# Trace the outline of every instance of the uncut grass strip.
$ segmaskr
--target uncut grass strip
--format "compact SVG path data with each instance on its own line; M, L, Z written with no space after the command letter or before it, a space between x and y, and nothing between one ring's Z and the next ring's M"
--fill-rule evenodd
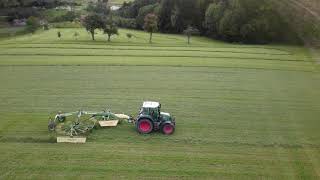
M245 146L250 147L271 148L276 148L289 149L305 149L303 148L319 149L320 145L316 144L304 143L299 144L295 143L295 144L274 143L262 143L264 144L259 143L255 143L237 142L227 142L211 140L197 139L193 139L193 141L188 141L188 144L196 144L200 143L213 144L217 144L231 146ZM0 142L3 143L47 143L51 144L52 143L56 143L55 139L54 139L50 137L42 137L26 136L22 137L18 136L19 137L13 136L3 136L1 137L0 138ZM181 139L174 141L177 142L185 142L185 139Z
M299 149L308 148L319 149L320 147L320 145L316 144L305 143L293 144L275 143L255 143L237 142L226 142L210 140L197 139L193 141L198 141L195 143L199 143L199 141L203 143L218 144L226 145L231 146L236 146L234 145L241 146L257 147L270 148L274 148L276 147L286 149Z
M128 44L121 42L113 42L109 44L104 42L99 43L101 42L98 41L94 42L82 41L82 44L80 40L79 43L72 42L74 41L68 42L61 42L51 41L53 42L48 42L44 43L40 42L12 42L0 43L0 46L4 45L12 45L16 44L20 45L27 44L37 44L41 45L44 44L48 44L53 45L51 44L63 45L68 44L79 45L98 45L117 46L133 46L152 47L179 47L186 48L190 47L197 48L197 47L204 48L209 48L213 46L194 44L196 45L187 46L184 44L171 45L169 44L155 44L137 43ZM218 45L222 48L246 48L253 49L251 48L262 49L266 49L284 51L288 52L287 51L280 48L262 46L256 45L256 46L237 44L226 44L222 45Z
M191 99L204 100L212 100L229 101L234 102L238 101L240 102L244 101L259 100L263 100L263 98L257 96L248 98L244 98L230 97L226 98L212 97L189 96L183 96L175 95L175 98L180 99L188 99L193 100ZM310 107L315 108L319 108L320 106L318 105L311 105L308 107L299 107L300 103L302 105L308 103L312 103L312 101L308 100L298 100L300 99L295 100L275 99L270 99L270 102L274 103L281 104L295 103L297 105L294 105L290 108L298 109L302 109L307 110L305 109L310 109ZM30 95L30 97L44 97L42 98L48 97L48 95ZM72 94L70 95L66 95L63 97L72 97L78 95L82 95L80 94ZM104 99L104 97L96 97L94 98L92 97L88 99L96 99L94 100L100 99ZM59 94L53 94L49 96L51 97L59 97ZM24 97L23 96L23 95L19 96L9 96L8 98ZM108 97L109 100L116 100L119 98ZM126 98L126 100L135 100L135 98ZM31 111L29 112L23 112L26 114L31 113L31 114L35 112ZM125 91L126 89L124 88L122 89L119 90ZM108 90L115 90L110 88L109 88ZM200 91L203 92L205 91ZM45 109L47 108L42 108Z
M298 59L282 59L264 58L260 58L244 57L240 57L220 56L200 56L194 55L190 56L176 55L125 55L127 54L111 55L106 54L104 55L94 54L90 55L86 54L58 54L42 53L44 54L38 53L23 53L19 54L7 53L2 53L4 54L0 54L0 56L47 56L66 57L105 57L152 57L150 58L155 57L162 58L160 57L167 58L198 58L213 59L218 58L222 59L239 60L250 60L269 61L282 61L293 62L291 61L300 62L310 62L310 61Z
M84 49L91 50L96 49L101 50L99 49L105 50L107 50L134 51L140 50L145 51L154 51L155 49L151 49L133 48L130 49L126 48L109 48L101 47L103 48L97 47L53 47L46 46L48 47L41 46L38 46L34 47L2 47L2 49L66 49L70 50L79 49L86 50ZM169 51L176 52L174 51L183 52L223 52L237 54L250 54L269 55L277 55L281 56L290 55L294 55L291 53L281 53L255 52L246 52L222 50L211 50L191 49L156 49L159 53L159 51Z
M117 46L135 46L152 47L187 47L182 45L184 44L171 45L163 44L150 44L152 45L145 43L139 43L125 44L122 42L112 42L112 44L108 44L104 42L99 42L97 41L93 42L83 41L79 41L79 43L75 43L71 42L72 43L64 42L60 42L58 43L55 41L51 42L49 42L43 43L39 42L27 43L23 42L25 43L14 42L16 43L7 42L2 44L0 44L0 46L4 45L25 44L55 44L68 45L72 44L77 45L81 44L90 45L100 45ZM202 46L198 45L196 46L190 46L193 47L209 47L204 45Z
M0 142L3 143L51 143L49 144L54 143L56 143L56 140L54 138L46 137L48 138L31 137L25 137L27 136L21 137L14 137L16 136L10 137L10 136L8 137L4 137L0 138Z
M203 47L193 46L195 47L190 47L180 46L182 47L176 46L172 46L173 47L180 48L182 49L162 49L165 47L170 47L170 46L141 46L141 48L109 48L112 49L135 49L150 50L148 49L159 50L166 50L170 51L179 50L188 50L185 48L193 48L193 49L189 49L195 51L202 50L200 51L207 51L205 50L199 49L199 48L203 48ZM285 50L273 48L255 47L251 48L243 47L239 47L235 46L233 47L227 46L229 47L220 46L218 47L214 47L218 49L220 48L227 49L235 49L233 48L242 49L251 49L249 50L256 49L274 50L279 51L284 53L278 53L281 54L288 54L288 55L292 54L292 53ZM47 47L65 48L69 48L71 47L57 46L49 46ZM116 46L111 45L110 47L120 47L127 46L132 47L129 45L125 45L121 46L115 45ZM40 45L41 43L33 43L31 44L25 44L28 45ZM50 45L65 45L63 44L51 43ZM15 48L25 48L22 46L18 47L12 46L10 47ZM109 49L104 46L100 49ZM208 49L209 48L215 49L211 47L204 47L204 48ZM48 43L43 43L43 45L49 45ZM90 47L88 49L93 49L96 47ZM18 45L24 45L24 43L22 43ZM72 45L76 45L78 46L79 44L72 44ZM101 45L93 44L91 45L95 45L99 46ZM45 47L43 46L35 46L38 47ZM86 44L80 44L81 45L88 45ZM5 46L2 48L4 48L9 46ZM76 48L80 48L82 47L74 47ZM84 47L82 48L87 48L88 47ZM100 47L97 47L98 50ZM33 48L32 46L29 48ZM87 46L92 46L90 45L89 45ZM195 49L194 48L198 48L197 49ZM211 50L207 50L208 51L210 51ZM213 51L218 51L216 50L215 50Z
M114 63L106 64L101 63L103 64L15 64L17 65L0 64L0 67L81 67L79 66L86 67L103 67L101 66L109 67L107 66L114 67L183 67L193 68L195 67L200 68L204 68L225 69L233 69L237 70L246 69L251 70L272 71L278 71L297 72L318 73L319 73L320 69L316 70L315 69L309 70L300 70L285 68L268 68L252 67L248 67L222 66L208 65L210 66L196 65L161 65L163 64L151 65L147 64L143 65L143 64L138 65L130 64L118 64Z

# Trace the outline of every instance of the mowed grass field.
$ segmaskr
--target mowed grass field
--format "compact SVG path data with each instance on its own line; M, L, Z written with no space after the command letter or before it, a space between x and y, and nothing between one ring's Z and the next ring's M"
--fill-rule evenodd
M58 39L56 29L31 35L27 35L0 41L0 179L92 179L96 178L107 179L258 179L320 179L320 173L320 90L320 79L319 66L304 47L276 45L265 46L230 44L199 37L192 38L192 43L187 46L185 37L177 35L155 34L152 45L148 44L148 34L137 31L129 31L136 36L130 40L125 37L128 30L120 30L120 35L113 37L112 42L107 43L105 36L98 32L96 41L91 41L89 35L83 29L60 29L63 38ZM176 117L177 125L175 135L165 136L158 132L147 135L141 135L136 132L133 125L124 123L115 128L95 130L88 138L86 144L57 144L47 131L48 117L58 111L93 110L102 110L108 107L115 112L131 114L135 116L144 100L153 100L162 102L162 110L169 112ZM81 34L76 41L72 36L76 30Z

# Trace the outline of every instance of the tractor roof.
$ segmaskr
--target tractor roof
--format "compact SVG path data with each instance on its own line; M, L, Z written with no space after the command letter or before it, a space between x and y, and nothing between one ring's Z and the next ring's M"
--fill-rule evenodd
M160 103L158 102L147 101L143 102L143 107L146 108L156 108L160 106Z

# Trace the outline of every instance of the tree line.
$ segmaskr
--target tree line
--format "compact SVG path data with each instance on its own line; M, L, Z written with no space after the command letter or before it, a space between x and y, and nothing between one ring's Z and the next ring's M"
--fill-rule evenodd
M34 17L38 17L43 16L43 12L48 9L51 9L62 6L66 6L73 7L81 5L78 1L72 0L0 0L0 16L5 16L9 22L11 22L16 19L24 19L28 18L32 16ZM64 15L64 17L57 17L56 21L61 21L74 19L75 14L72 12L69 13Z
M187 35L189 44L191 35L197 34L230 42L253 43L261 44L273 42L302 43L307 40L312 41L320 39L320 24L316 17L309 17L307 12L296 6L291 7L289 3L296 0L286 0L282 1L272 0L175 0L135 0L131 2L124 2L121 8L116 11L111 11L107 0L96 0L88 3L85 9L86 14L76 14L73 10L58 18L52 19L55 21L72 21L76 19L80 20L82 25L89 31L94 41L95 30L99 29L108 35L108 40L110 41L111 36L118 33L118 27L146 30L150 33L150 43L152 40L152 33L157 30L164 33L182 33ZM75 0L0 0L0 7L7 7L16 8L33 5L41 9L58 6L62 4L71 6L74 5ZM37 24L35 19L31 19L28 24ZM17 13L22 13L18 9ZM24 16L31 16L28 14ZM16 18L16 16L11 17Z
M282 42L301 43L301 39L295 31L290 26L289 22L283 19L274 4L267 0L179 0L136 0L132 2L126 3L118 10L117 14L120 20L119 26L128 28L143 29L144 17L150 13L155 14L158 18L158 28L160 32L169 33L183 33L188 27L192 27L198 30L200 34L206 36L231 42L256 43ZM127 22L125 24L120 22Z
M59 6L68 5L80 5L74 0L0 0L0 8L6 8L25 7L36 7L51 8Z

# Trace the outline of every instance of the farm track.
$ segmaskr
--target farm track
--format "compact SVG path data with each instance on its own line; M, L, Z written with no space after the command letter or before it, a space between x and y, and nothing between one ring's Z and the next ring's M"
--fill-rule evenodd
M317 7L312 7L312 4L311 7L310 7L309 8L307 3L306 5L303 1L299 0L301 1L297 0L289 0L291 3L288 4L293 4L293 5L303 9L318 20L319 23L320 21L320 14L318 10L317 12ZM309 5L310 6L310 4Z

